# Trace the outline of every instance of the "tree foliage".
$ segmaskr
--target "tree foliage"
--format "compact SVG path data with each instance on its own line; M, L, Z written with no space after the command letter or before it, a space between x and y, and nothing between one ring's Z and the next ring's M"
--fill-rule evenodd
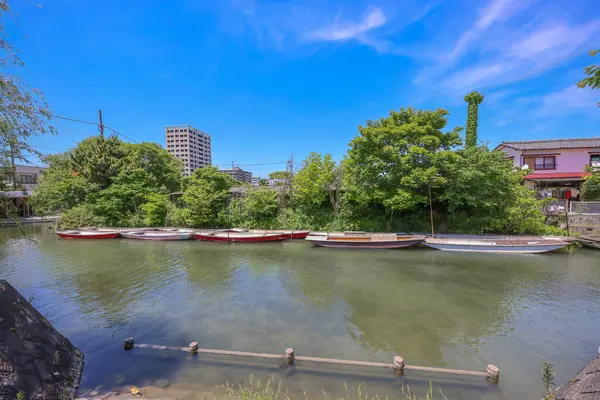
M313 152L309 154L302 167L295 176L294 180L293 203L295 208L306 213L312 212L326 205L329 200L328 194L333 181L336 168L336 163L332 160L332 156L329 153L324 156Z
M135 144L125 143L116 138L91 137L81 142L73 149L65 153L52 156L47 158L48 169L41 174L39 185L32 198L32 204L39 213L48 214L66 212L84 203L86 213L95 215L104 224L114 226L140 225L144 223L144 212L151 210L155 213L145 219L153 225L163 223L157 219L159 215L147 202L157 202L157 196L165 195L179 189L181 174L179 161L158 145L150 143ZM70 218L71 223L77 218Z
M168 210L169 212L168 194L152 192L148 194L145 199L147 201L141 206L144 216L144 226L161 226L167 219Z
M391 112L388 118L367 122L366 126L359 126L359 135L350 142L350 149L344 164L346 181L344 189L348 198L357 204L382 206L389 211L405 211L427 201L426 190L429 184L436 184L439 163L437 158L461 143L459 133L463 128L457 127L448 132L442 132L446 125L448 112L444 110L426 111L409 108Z
M229 189L234 185L234 180L228 175L218 171L216 167L205 167L200 169L196 169L188 181L188 185L183 195L183 201L189 209L189 223L194 226L203 227L219 226L224 224L224 217L223 212L226 208L229 197Z
M580 88L584 88L589 87L592 89L600 89L600 65L592 65L585 68L585 73L587 77L578 82L577 86ZM600 49L590 51L589 56L596 56L600 51ZM600 106L600 101L597 105Z
M40 91L29 87L20 76L16 75L24 65L18 54L18 52L7 39L4 26L0 23L0 80L0 175L0 186L7 182L16 187L16 177L15 162L29 162L31 156L42 156L39 152L31 143L31 138L38 135L50 133L56 133L55 129L49 124L52 114ZM4 22L11 13L10 6L6 0L0 0L0 19Z
M292 179L293 177L293 175L288 171L276 171L269 173L269 179L279 179L283 180L288 179Z
M63 212L65 227L98 224L124 226L161 226L166 223L174 225L210 228L239 226L249 228L282 229L403 231L423 232L429 229L429 205L431 201L437 231L460 232L546 233L549 229L541 212L542 204L531 191L521 184L524 172L507 162L502 152L490 151L485 146L461 148L460 127L446 130L448 111L441 109L430 111L408 108L390 112L388 117L366 123L352 141L346 157L337 164L329 154L310 153L293 179L290 191L286 190L285 202L279 201L280 191L273 187L247 186L241 196L230 191L235 182L232 178L213 167L198 168L191 177L181 177L181 164L157 145L148 143L140 145L124 143L114 138L88 138L69 152L48 158L49 169L43 173L34 201L35 208L46 213Z
M597 168L591 169L591 168L587 170L592 174L587 176L582 186L581 191L582 196L584 200L589 201L596 200L600 200L600 172Z
M479 105L484 101L484 96L477 92L473 91L465 96L464 100L468 103L468 108L467 123L465 139L465 146L468 148L472 148L477 146L478 134L478 109Z

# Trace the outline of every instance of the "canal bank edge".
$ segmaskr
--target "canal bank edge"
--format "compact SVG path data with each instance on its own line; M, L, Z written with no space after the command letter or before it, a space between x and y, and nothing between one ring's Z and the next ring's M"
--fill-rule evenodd
M580 371L569 381L557 389L552 398L556 400L585 400L600 399L600 355L599 355Z
M14 400L20 392L27 399L74 399L80 382L84 360L83 353L75 347L63 336L12 286L6 280L0 280L0 400Z

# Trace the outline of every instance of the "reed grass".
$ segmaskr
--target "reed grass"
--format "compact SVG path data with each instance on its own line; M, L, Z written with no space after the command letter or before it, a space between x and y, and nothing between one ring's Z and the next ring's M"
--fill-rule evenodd
M227 385L219 387L215 390L216 399L221 400L292 400L287 391L282 388L281 382L275 381L274 377L269 378L266 382L263 382L251 376L244 384L238 385ZM363 391L363 383L354 388L347 386L344 381L345 392L342 395L333 397L322 390L323 399L328 400L388 400L387 396L382 398L377 395L371 395ZM419 395L406 385L402 385L400 393L395 398L402 400L448 400L441 390L435 392L430 381L429 389L423 395ZM308 394L304 392L304 400L309 400Z

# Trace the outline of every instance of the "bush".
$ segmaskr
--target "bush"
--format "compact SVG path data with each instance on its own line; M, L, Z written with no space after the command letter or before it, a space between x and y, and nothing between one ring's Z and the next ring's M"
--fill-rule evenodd
M88 205L84 204L74 207L60 215L60 227L63 229L75 229L87 226L105 226L105 219L94 214Z

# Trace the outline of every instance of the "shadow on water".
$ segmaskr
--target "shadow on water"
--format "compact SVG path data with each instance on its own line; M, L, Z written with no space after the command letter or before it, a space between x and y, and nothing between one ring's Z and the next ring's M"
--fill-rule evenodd
M456 254L422 249L391 251L345 251L312 248L301 242L254 245L229 245L194 242L148 242L129 240L85 241L58 240L51 231L39 230L36 243L20 240L6 230L7 239L0 252L0 277L9 279L26 297L33 296L33 304L87 356L82 388L109 388L125 384L146 385L170 383L208 389L224 383L241 383L251 374L262 378L274 373L292 393L300 394L305 390L319 396L322 389L335 397L344 391L344 380L350 387L365 382L367 391L382 396L396 394L403 382L423 393L432 379L434 388L441 388L449 399L476 398L530 398L541 395L538 370L541 360L559 358L557 382L566 380L585 364L600 324L600 312L595 305L600 299L600 275L593 252L524 257ZM300 364L292 375L275 362L239 360L138 349L126 353L121 346L126 336L134 336L138 343L184 346L193 340L207 348L281 353L289 346L302 355L389 362L394 355L402 355L408 364L484 370L489 362L499 365L502 372L499 386L473 379L411 374L396 378L392 372Z

